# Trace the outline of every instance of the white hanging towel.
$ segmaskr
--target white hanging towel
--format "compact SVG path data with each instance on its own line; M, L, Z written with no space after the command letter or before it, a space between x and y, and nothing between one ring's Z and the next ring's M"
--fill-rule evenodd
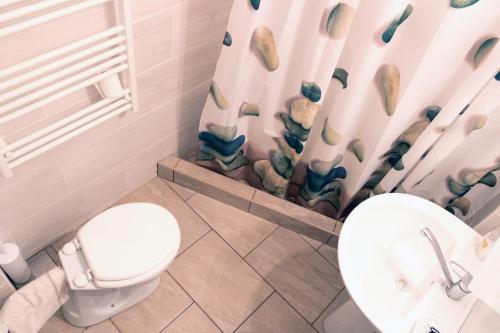
M67 283L64 271L60 268L56 267L28 284L14 293L9 297L0 311L0 332L3 333L2 328L7 330L11 333L37 333L47 321L69 298L69 287Z

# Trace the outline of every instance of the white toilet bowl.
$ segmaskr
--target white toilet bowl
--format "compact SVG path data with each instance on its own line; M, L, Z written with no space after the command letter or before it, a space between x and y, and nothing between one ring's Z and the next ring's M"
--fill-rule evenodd
M104 320L144 299L159 285L160 275L173 260L178 252L181 237L178 225L173 215L163 207L148 203L130 203L111 208L98 215L81 227L74 238L59 251L59 256L70 287L70 300L62 306L64 315L71 324L78 326L89 326Z

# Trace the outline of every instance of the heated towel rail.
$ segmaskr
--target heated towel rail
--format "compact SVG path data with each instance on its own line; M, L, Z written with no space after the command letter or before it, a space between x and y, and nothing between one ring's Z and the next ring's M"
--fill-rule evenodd
M102 99L49 125L12 142L6 142L0 132L0 172L4 178L12 176L12 169L104 122L127 111L137 110L137 87L135 76L134 54L131 17L129 0L42 0L35 2L20 0L0 0L0 38L28 29L35 28L39 25L97 6L112 3L116 23L107 29L5 68L0 68L0 126L20 117L36 111L42 107L71 94L94 85L98 87L112 77L116 75L119 89L115 89L111 95L105 93L102 86L100 90Z

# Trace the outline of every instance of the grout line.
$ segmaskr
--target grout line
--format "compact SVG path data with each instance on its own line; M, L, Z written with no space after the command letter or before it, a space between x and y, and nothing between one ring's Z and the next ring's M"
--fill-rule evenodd
M178 253L174 260L178 258L183 254L197 243L209 233L213 230L208 224L209 230L201 236L191 244L182 251ZM204 221L203 221L203 222L207 223Z
M257 191L257 189L254 189L254 191L252 195L252 197L249 202L249 206L248 207L247 212L251 214L250 211L250 209L252 205L253 201Z
M273 293L272 291L254 310L246 317L245 316L244 320L232 331L235 332L249 319L250 319L257 310L262 307L265 302L273 295L278 292L275 292L277 291L273 289Z
M251 253L265 241L280 228L280 226L275 224L273 224L277 226L276 227L273 231L262 240L255 245L245 256L241 256L243 260L244 259L247 258ZM271 223L270 221L269 223Z
M276 293L282 297L288 305L296 311L305 321L307 323L312 327L312 325L317 319L317 318L311 323L300 313L298 309L297 309L289 303L287 299L282 295L280 293L266 278L262 275L249 263L247 259L248 255L260 245L263 241L257 246L242 259L247 263L248 267L249 266L265 281L270 285L272 289L274 289ZM277 230L280 228L278 226L266 239ZM340 290L334 298L335 299L340 294ZM324 308L324 310L320 312L320 315L325 310L328 306ZM305 241L306 240L302 240L310 246L312 246ZM331 265L328 260L325 259L326 262Z
M173 167L172 171L174 172L181 160L181 159L177 157L177 160L174 166Z
M62 160L58 160L57 163L62 174L63 178L67 191L68 194L72 192L68 179L66 171L62 162Z
M190 298L193 302L188 308L193 304L196 304L201 310L209 319L222 333L223 331L200 305L201 304L198 304L185 288L180 284L168 270L165 271L174 281ZM164 329L170 325L173 321L170 323L164 328L162 329Z
M268 280L264 278L264 276L259 273L246 259L240 256L245 263L258 275L259 275L266 284L279 295L284 299L286 303L294 309L308 324L312 326L312 324L306 319L304 317L301 313L286 300L284 296L279 293ZM237 255L239 255L235 249L221 236L215 231L217 230L212 229L212 231L224 241ZM274 233L278 228L277 228L271 233Z
M243 259L247 256L256 248L274 233L280 226L275 224L277 227L268 235L262 240L255 245L245 256L240 255L225 239L225 238L216 231L196 210L186 201L186 203L193 212L203 221L210 227L211 231L214 231L231 249L238 254L239 257ZM191 198L200 193L196 192ZM273 224L272 222L266 221L267 222ZM223 202L216 200L220 202L224 204Z
M325 245L325 246L329 246L325 244L327 243L322 243L317 249L312 246L312 244L311 244L305 240L301 237L304 241L309 246L316 252L324 259L325 259L328 264L329 264L338 271L340 272L339 268L338 268L332 263L320 252L319 251L320 248ZM301 236L308 237L303 235L302 235L298 233L296 233L300 236Z
M192 198L197 194L199 194L199 193L187 188L185 189L187 189L194 192L194 193L190 195L190 196L185 199L181 197L180 196L175 190L168 182L176 184L178 186L184 187L183 186L175 183L166 179L164 179L160 177L157 177L161 180L171 189L175 192L176 195L180 197L186 204L188 204L188 200Z
M269 285L271 286L271 287L290 307L296 311L303 320L311 326L314 321L311 323L293 306L292 306L284 296L262 275L245 259L247 258L243 258L243 259L247 264L249 266Z
M327 263L331 265L334 269L340 273L340 269L337 267L326 258L322 253L317 250L316 251L322 258L326 260Z
M112 325L113 326L114 326L119 333L121 333L121 331L117 325L113 322L112 317L109 318L109 319Z
M235 249L219 234L213 229L212 230L208 232L197 241L195 242L197 242L202 238L203 238L210 232L214 232L226 245L230 247L230 249L234 251L242 260L243 262L260 276L261 276L249 263L245 261L243 257L241 257ZM272 291L268 297L256 307L256 309L260 307L263 303L268 298L276 291L272 286L272 285L268 283L265 279L262 278L263 282L267 285L269 286ZM247 320L248 319L250 315L244 319L243 322ZM186 292L191 298L191 295L186 291ZM274 233L275 230L279 228L277 228L270 234ZM179 282L178 282L174 279L179 285L180 285ZM218 325L216 325L219 329L220 329ZM169 275L171 275L170 273L169 271ZM202 310L204 309L201 310L204 312L206 312ZM223 332L222 328L221 331Z
M160 333L172 324L183 314L195 303L191 296L179 285L177 281L174 280L172 276L165 271L174 281L178 286L184 291L191 301L191 303L185 308L176 316L173 319L160 329L159 333Z
M257 192L257 189L255 189L251 199L251 203L253 201Z
M132 21L133 24L139 23L148 19L150 19L157 15L160 15L166 12L174 9L181 6L190 1L191 0L182 0L178 3L173 5L171 5L166 8L162 8L164 9L154 12L145 14L134 19Z
M216 43L220 43L220 38L218 37L210 40L194 48L182 53L173 56L169 58L162 62L155 64L139 73L136 73L136 77L138 78L148 72L156 70L157 68L166 64L171 61L175 60L175 59L183 57L189 54L205 47L208 45ZM210 81L213 79L211 78L204 81Z
M313 325L316 322L337 299L344 290L345 289L345 285L337 294L327 306L322 310L318 316L313 322Z

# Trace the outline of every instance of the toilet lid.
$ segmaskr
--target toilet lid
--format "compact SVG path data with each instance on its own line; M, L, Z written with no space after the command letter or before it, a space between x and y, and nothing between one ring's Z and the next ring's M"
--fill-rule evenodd
M175 217L166 209L158 205L147 203L129 203L108 209L92 219L79 229L77 234L84 256L95 280L110 281L128 280L147 274L167 261L172 261L178 250L180 243L180 231Z

